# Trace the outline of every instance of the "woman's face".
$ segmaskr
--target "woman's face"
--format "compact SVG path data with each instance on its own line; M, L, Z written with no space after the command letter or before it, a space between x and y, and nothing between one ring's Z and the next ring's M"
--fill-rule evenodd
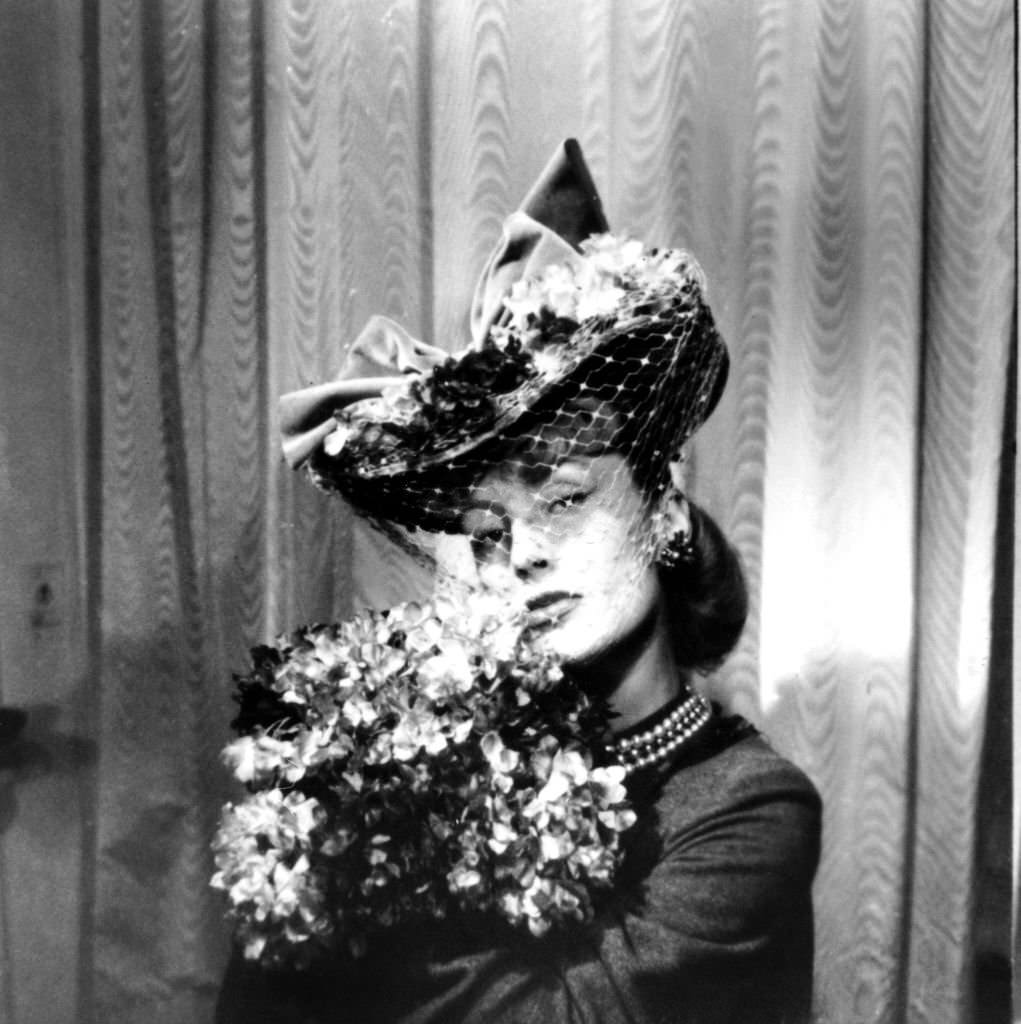
M506 594L513 606L527 611L531 629L543 644L570 665L592 665L614 656L640 639L656 621L660 598L659 580L638 539L638 527L646 521L646 505L623 456L613 452L593 455L569 455L551 467L529 465L526 459L511 459L486 474L472 490L472 501L462 524L470 539L481 582L486 588Z

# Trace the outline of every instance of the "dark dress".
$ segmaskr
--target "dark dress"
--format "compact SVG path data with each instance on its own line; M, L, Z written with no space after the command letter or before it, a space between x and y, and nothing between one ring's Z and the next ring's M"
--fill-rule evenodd
M818 862L821 812L816 790L800 771L776 753L753 728L739 718L715 718L672 764L634 775L630 789L640 821L628 832L628 853L612 897L591 924L538 940L490 918L472 917L403 929L350 969L341 967L317 976L268 975L236 959L227 973L217 1014L218 1024L426 1024L565 1024L569 1022L715 1024L797 1024L810 1019L813 941L811 884Z

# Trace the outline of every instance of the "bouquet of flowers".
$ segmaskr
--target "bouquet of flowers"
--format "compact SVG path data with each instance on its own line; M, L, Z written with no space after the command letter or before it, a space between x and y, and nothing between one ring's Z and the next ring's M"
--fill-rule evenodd
M382 612L367 612L342 624L304 627L274 647L255 648L251 672L237 678L240 713L233 724L240 736L225 748L224 759L250 792L246 799L224 807L214 845L217 870L211 884L229 894L229 915L247 957L273 965L306 965L327 949L345 948L359 956L375 932L418 916L442 917L455 908L492 911L540 936L556 924L591 918L596 891L609 885L622 855L620 836L633 822L619 765L594 766L592 751L607 728L608 710L573 686L553 659L530 642L527 623L508 615L500 603L475 595L469 603L441 597L426 605L407 604Z

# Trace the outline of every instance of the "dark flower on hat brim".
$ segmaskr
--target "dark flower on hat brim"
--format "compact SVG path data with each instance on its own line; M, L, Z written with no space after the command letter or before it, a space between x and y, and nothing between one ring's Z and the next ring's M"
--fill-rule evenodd
M501 348L489 341L478 350L472 350L459 357L451 357L420 378L412 379L383 401L373 400L335 413L343 435L343 444L334 452L328 443L312 461L311 469L318 483L348 493L348 482L406 472L445 459L454 448L462 448L494 427L499 415L498 398L518 393L537 374L532 356L515 341Z

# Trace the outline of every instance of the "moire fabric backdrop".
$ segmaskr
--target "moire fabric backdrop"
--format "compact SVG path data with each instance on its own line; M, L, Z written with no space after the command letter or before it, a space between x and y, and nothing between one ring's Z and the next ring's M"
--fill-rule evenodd
M89 253L81 375L88 537L83 557L91 600L90 663L98 756L81 864L80 1020L181 1024L208 1019L227 947L208 845L227 786L217 752L228 737L230 677L250 646L296 624L406 597L415 586L366 530L283 466L276 442L275 396L332 374L365 319L381 311L450 350L464 345L467 298L501 224L563 136L580 138L615 229L693 251L707 271L712 304L733 356L729 391L694 448L692 488L741 548L754 604L743 644L709 690L757 723L814 779L825 799L825 852L817 883L817 1012L821 1022L965 1021L970 970L977 783L988 683L996 492L1013 298L1013 6L1006 0L739 0L392 0L97 1L85 16L85 125Z

